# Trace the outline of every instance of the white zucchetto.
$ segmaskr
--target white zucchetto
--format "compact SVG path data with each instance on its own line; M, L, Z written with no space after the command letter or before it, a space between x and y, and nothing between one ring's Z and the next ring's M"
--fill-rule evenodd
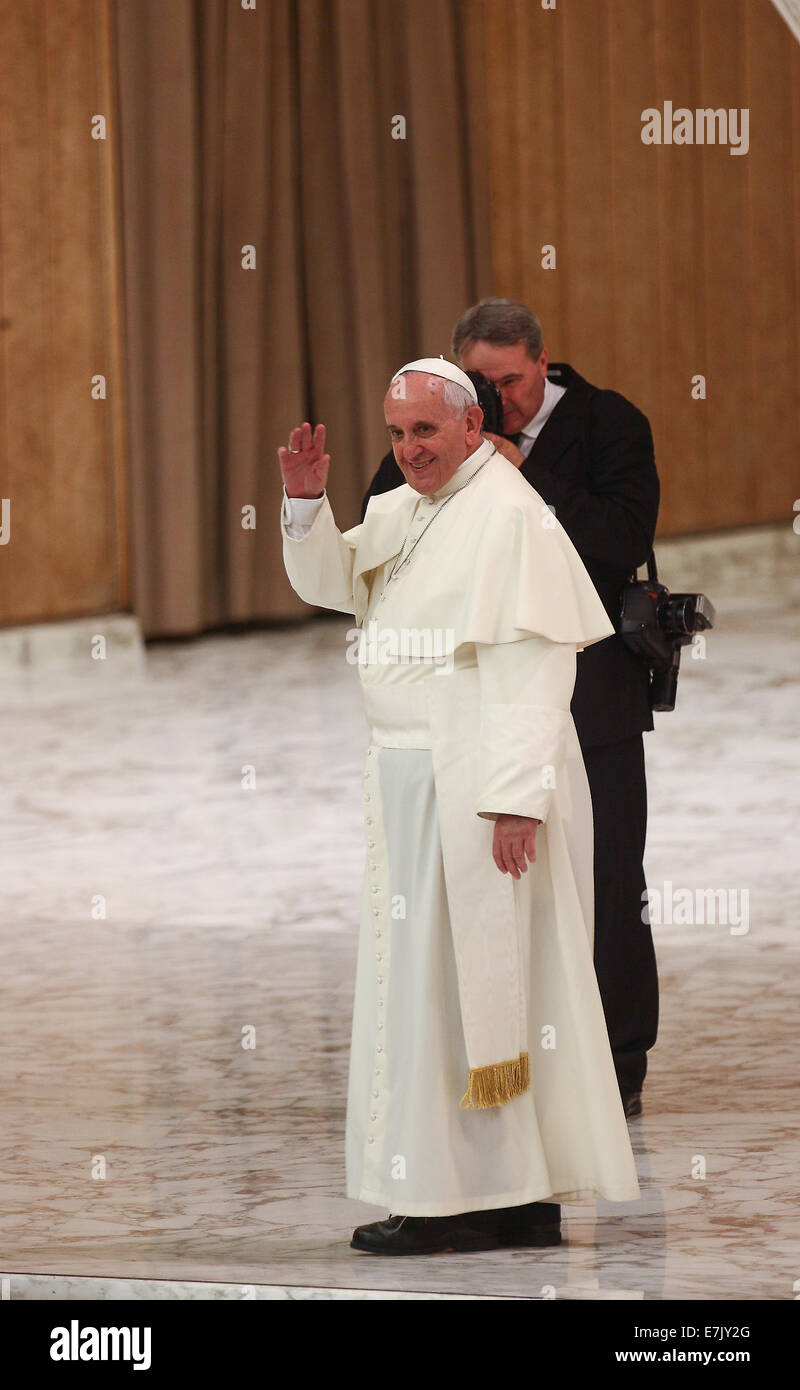
M391 379L391 385L407 372L419 372L424 374L437 376L457 383L467 391L474 403L478 403L477 393L473 384L464 371L451 362L440 358L423 358L406 364L397 371Z

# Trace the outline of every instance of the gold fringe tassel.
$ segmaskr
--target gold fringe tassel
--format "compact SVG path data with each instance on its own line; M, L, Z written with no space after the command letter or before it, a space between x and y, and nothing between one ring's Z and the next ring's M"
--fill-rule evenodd
M470 1070L467 1090L460 1102L460 1108L488 1108L503 1104L526 1091L530 1084L529 1054L525 1052L515 1059Z

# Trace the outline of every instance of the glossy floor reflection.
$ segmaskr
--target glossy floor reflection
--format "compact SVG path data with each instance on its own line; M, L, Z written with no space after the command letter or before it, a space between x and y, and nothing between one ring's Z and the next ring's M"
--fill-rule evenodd
M673 918L654 927L662 988L661 1028L644 1094L645 1114L631 1126L643 1195L636 1205L578 1204L565 1208L565 1244L559 1249L387 1261L350 1251L351 1227L385 1213L343 1198L345 1089L362 864L360 779L366 736L354 669L343 660L348 620L150 648L143 677L115 681L93 667L60 685L6 689L2 790L3 1085L0 1100L0 1287L3 1297L138 1297L145 1286L165 1297L336 1297L349 1290L589 1299L794 1298L800 1280L798 1043L800 710L797 561L779 592L736 586L735 563L720 559L714 597L721 614L704 662L684 658L679 709L646 738L650 800L648 882L673 897ZM749 892L747 929L680 918L679 889Z

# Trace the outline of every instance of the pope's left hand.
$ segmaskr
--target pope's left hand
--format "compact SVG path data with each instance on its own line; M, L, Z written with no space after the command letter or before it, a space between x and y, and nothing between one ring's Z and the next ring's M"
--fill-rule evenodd
M500 814L496 817L493 842L493 855L494 861L501 872L510 872L515 879L519 879L521 874L527 871L526 854L531 863L536 860L535 841L537 827L541 823L538 819L509 814Z
M517 446L510 440L504 437L487 432L483 432L483 437L493 443L498 451L518 468L525 462L525 457Z

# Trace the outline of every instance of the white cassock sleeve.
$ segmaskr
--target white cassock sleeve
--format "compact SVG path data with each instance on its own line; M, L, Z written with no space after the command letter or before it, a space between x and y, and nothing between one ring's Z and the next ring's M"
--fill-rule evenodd
M344 534L337 528L326 492L317 499L288 498L284 488L281 513L284 564L291 585L301 599L313 606L354 614L353 585L353 570L356 542L361 529L360 524Z
M493 820L500 814L512 814L546 820L555 784L564 764L571 715L570 706L576 675L576 644L555 642L534 634L524 640L490 645L475 643L480 683L480 729L478 815Z

